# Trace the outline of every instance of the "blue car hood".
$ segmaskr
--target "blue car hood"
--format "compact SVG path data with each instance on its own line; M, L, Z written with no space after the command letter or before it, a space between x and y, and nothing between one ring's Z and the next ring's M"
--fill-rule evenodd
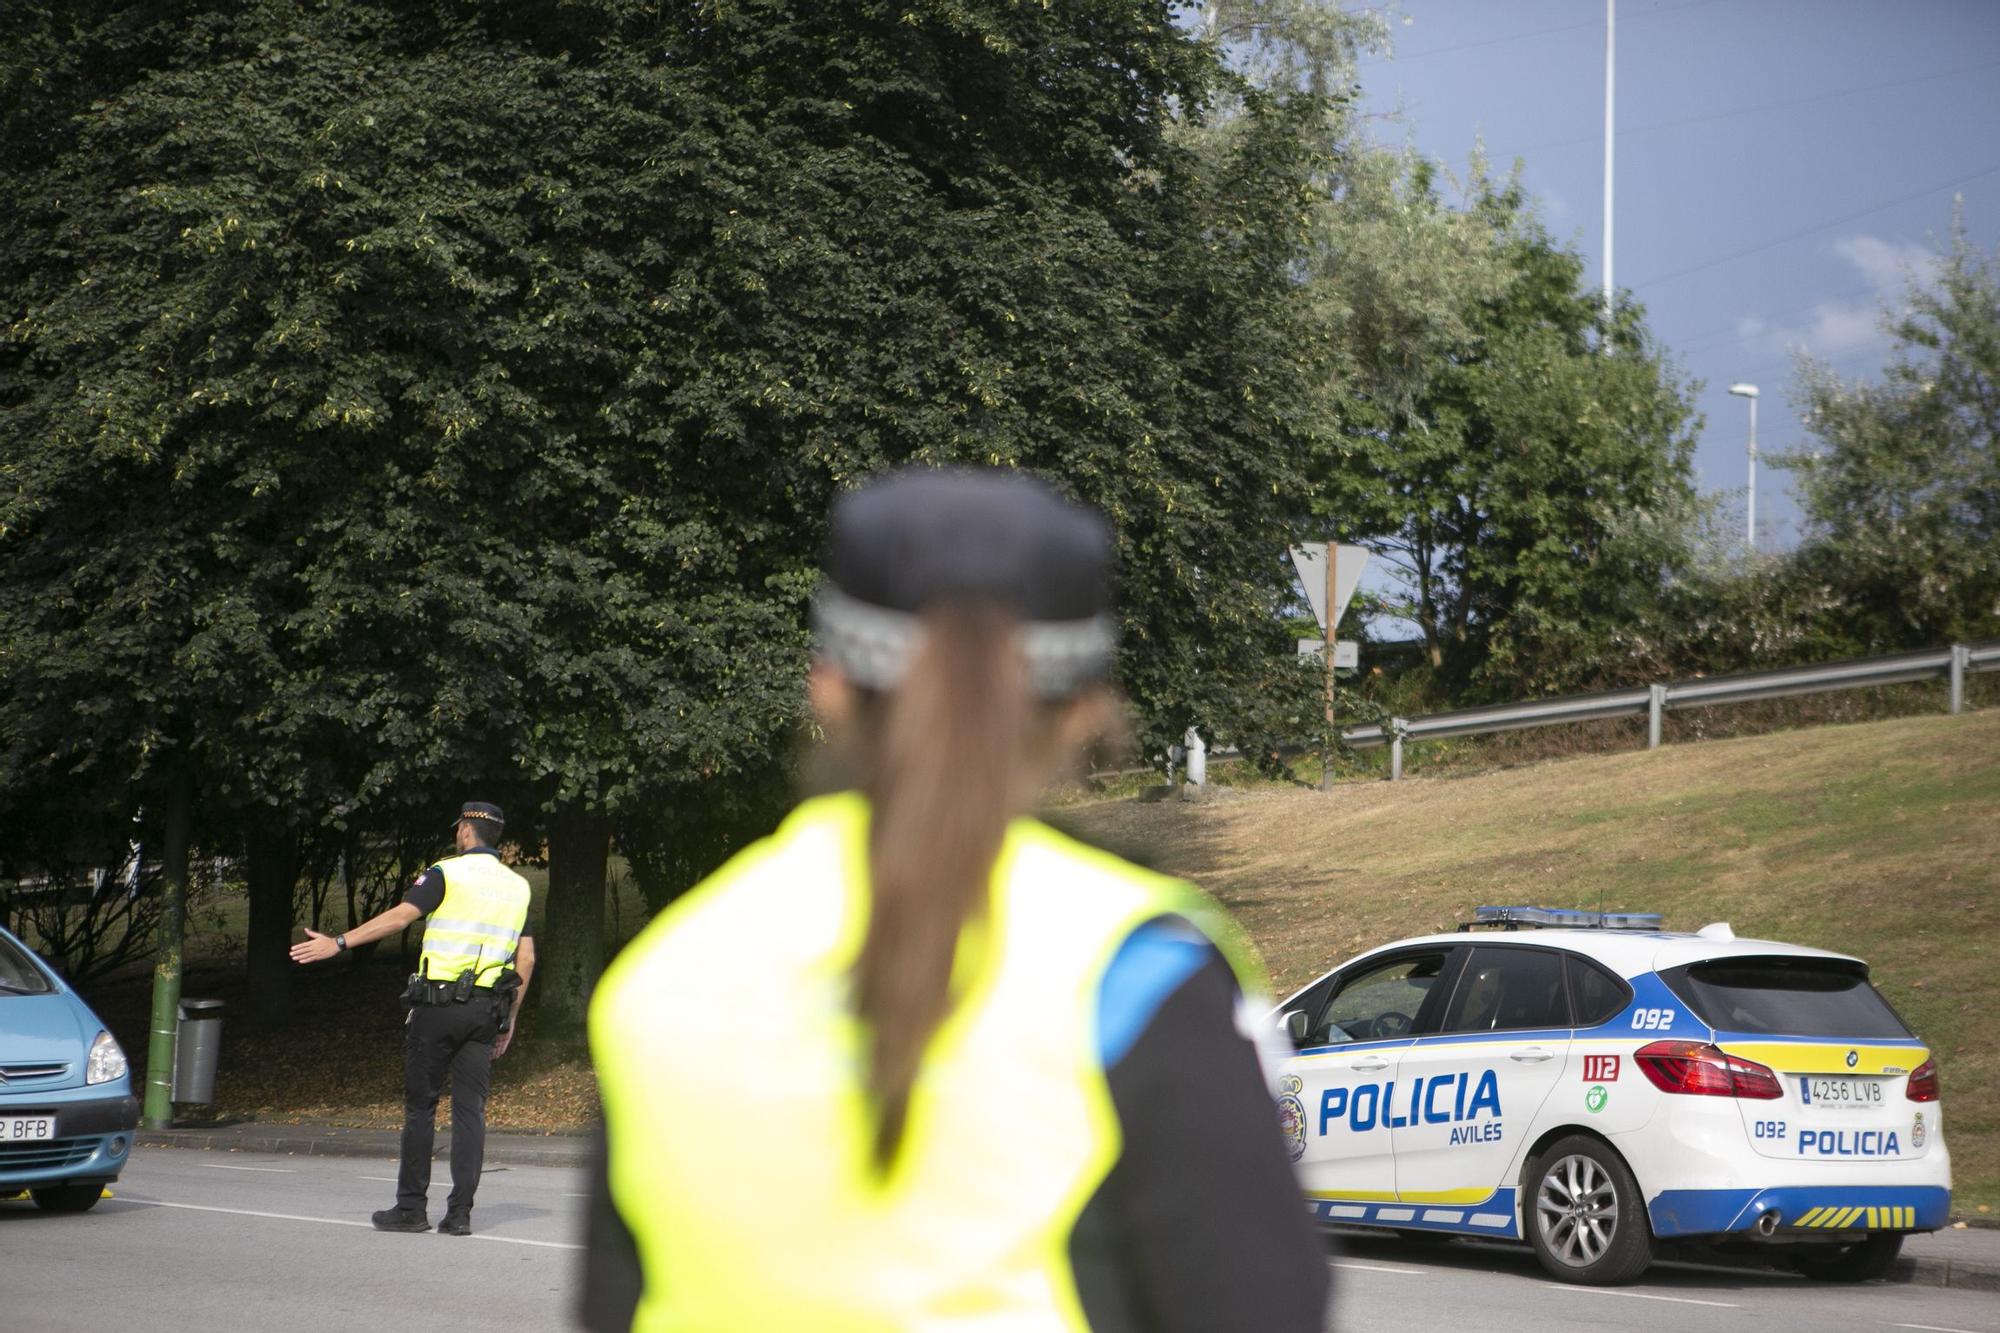
M66 1063L75 1082L81 1082L91 1043L101 1027L86 1006L74 996L58 993L38 995L0 994L0 1066L21 1063Z

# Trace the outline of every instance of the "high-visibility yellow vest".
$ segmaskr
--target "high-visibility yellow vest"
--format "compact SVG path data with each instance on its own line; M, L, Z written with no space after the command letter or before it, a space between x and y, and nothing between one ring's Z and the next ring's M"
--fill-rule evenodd
M1260 990L1247 944L1205 895L1021 819L1010 828L992 874L989 914L961 950L957 1005L933 1038L912 1096L901 1153L885 1179L871 1162L874 1120L865 1090L866 1035L851 1009L850 974L867 922L867 803L850 793L805 802L772 837L747 850L656 919L602 977L590 1013L590 1038L609 1135L611 1193L635 1236L646 1281L635 1330L996 1331L1086 1328L1067 1249L1076 1219L1118 1157L1121 1140L1096 1033L1100 981L1119 946L1139 924L1170 914L1194 922L1222 947L1249 990Z
M468 970L476 972L476 986L490 989L514 958L526 921L532 891L527 880L487 853L473 853L447 858L437 863L446 883L443 899L426 924L419 970L421 975L432 980L452 980Z

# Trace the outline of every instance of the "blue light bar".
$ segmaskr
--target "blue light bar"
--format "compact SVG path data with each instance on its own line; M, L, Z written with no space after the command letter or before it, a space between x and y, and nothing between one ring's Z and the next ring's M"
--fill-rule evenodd
M1524 926L1550 928L1578 928L1656 931L1662 929L1662 915L1658 913L1616 912L1515 905L1511 906L1481 906L1474 909L1477 924Z

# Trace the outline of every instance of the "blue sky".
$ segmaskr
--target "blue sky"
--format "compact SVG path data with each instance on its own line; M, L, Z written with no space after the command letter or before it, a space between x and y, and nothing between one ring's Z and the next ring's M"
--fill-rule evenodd
M1791 396L1793 348L1801 348L1851 377L1879 370L1889 343L1878 329L1881 305L1902 292L1900 272L1946 234L1956 193L1970 239L1990 252L2000 243L2000 0L1618 0L1615 282L1645 305L1652 331L1699 381L1707 423L1696 456L1703 490L1732 492L1740 524L1747 406L1725 390L1740 379L1760 385L1759 453L1775 453L1805 442ZM1604 0L1401 0L1394 57L1365 59L1360 75L1374 136L1391 146L1406 143L1462 172L1477 140L1503 172L1518 154L1548 227L1588 257L1592 282L1601 275ZM1758 475L1759 547L1773 550L1796 542L1798 517L1786 474L1764 465Z

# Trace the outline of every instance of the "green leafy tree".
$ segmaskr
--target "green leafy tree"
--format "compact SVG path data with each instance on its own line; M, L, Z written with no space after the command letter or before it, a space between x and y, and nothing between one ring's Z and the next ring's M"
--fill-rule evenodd
M9 126L61 113L11 172L0 415L0 780L8 792L48 775L108 792L171 769L219 837L251 833L254 937L289 906L306 823L400 828L409 809L446 810L472 787L502 798L551 835L545 1004L577 1018L601 958L604 856L624 811L764 777L803 719L804 616L831 496L874 471L909 461L1021 465L1103 506L1117 522L1128 648L1119 667L1156 741L1255 687L1267 668L1286 527L1314 424L1299 406L1317 356L1292 279L1308 154L1282 100L1250 98L1229 151L1197 157L1169 135L1228 85L1210 49L1140 0L1054 6L542 3L300 6L266 0L232 7L29 6L6 72Z
M1406 407L1390 395L1357 414L1345 487L1357 529L1398 570L1412 592L1404 612L1421 628L1432 667L1446 690L1542 691L1596 682L1616 664L1618 639L1664 591L1687 557L1694 416L1688 388L1646 336L1639 311L1628 305L1607 333L1578 255L1554 242L1530 213L1518 188L1477 179L1470 214L1491 232L1503 279L1489 296L1485 274L1470 282L1460 314L1467 337L1430 371ZM1438 206L1426 187L1411 202Z
M1882 375L1874 381L1846 381L1815 362L1802 364L1795 393L1814 447L1778 461L1794 470L1807 528L1796 558L1799 576L1828 590L1834 602L1823 622L1844 632L1855 652L1876 652L2000 634L2000 377L2000 258L1977 249L1956 223L1931 280L1910 282L1906 310L1887 322L1895 344Z

